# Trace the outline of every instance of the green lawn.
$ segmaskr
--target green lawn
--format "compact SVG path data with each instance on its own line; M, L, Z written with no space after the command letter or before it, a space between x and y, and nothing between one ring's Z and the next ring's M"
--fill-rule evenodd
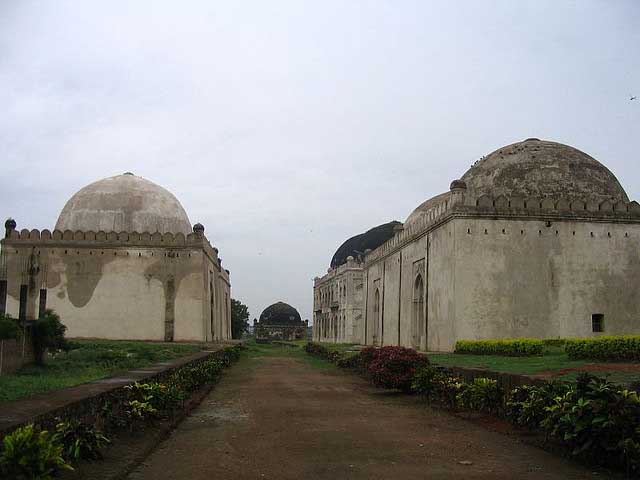
M256 343L254 340L246 343L247 348L240 354L245 358L276 357L286 357L299 359L303 361L309 366L325 370L336 370L335 365L331 363L306 353L303 347L308 342L304 341L285 342L285 344L277 343L273 344L263 343Z
M449 367L456 366L460 367L483 368L498 372L528 375L536 374L549 371L555 371L570 368L578 368L592 362L581 360L570 360L563 350L559 348L557 349L549 349L543 356L520 357L514 357L487 355L478 355L447 353L437 354L429 354L429 359L436 364Z
M473 355L449 353L437 353L429 354L429 359L435 364L447 367L458 367L481 368L496 372L527 375L534 375L546 372L555 372L566 369L572 369L602 363L588 360L570 360L561 347L549 347L542 356L520 357L513 357L486 355ZM603 372L593 370L593 374L606 377L613 382L621 384L628 384L635 381L640 381L640 372L609 371ZM579 373L574 372L559 376L563 380L574 380ZM616 363L606 363L610 367Z
M0 403L25 398L48 391L68 387L114 375L120 372L191 354L202 350L199 346L186 344L119 341L72 341L74 349L49 359L44 367L29 366L11 375L0 376Z

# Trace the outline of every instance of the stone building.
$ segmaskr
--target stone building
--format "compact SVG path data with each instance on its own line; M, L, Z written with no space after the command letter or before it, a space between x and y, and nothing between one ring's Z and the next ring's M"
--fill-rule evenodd
M362 320L364 295L363 288L363 261L365 253L376 248L393 236L395 229L401 226L401 222L393 221L373 228L363 233L350 238L343 243L334 254L327 274L323 277L314 279L314 320L313 337L315 341L331 341L341 343L359 343L361 339L360 333Z
M264 310L260 316L259 322L254 319L253 331L257 342L269 342L275 340L294 340L307 338L308 320L303 322L298 311L290 305L283 302L278 302L271 305Z
M210 341L231 339L229 272L223 268L217 251L206 238L202 224L191 226L188 216L176 198L163 188L130 172L98 181L81 189L66 203L53 230L17 230L15 221L7 220L5 237L0 243L0 310L23 320L34 320L49 307L58 313L66 326L68 337L178 341Z
M458 340L528 337L548 338L640 333L640 300L633 286L640 282L640 204L629 199L615 176L603 165L588 155L570 146L533 138L501 148L479 160L460 179L452 182L448 191L429 199L417 207L389 240L366 254L361 265L364 287L362 320L354 329L352 340L363 344L400 345L436 351L451 351ZM326 336L321 338L340 342L339 337Z

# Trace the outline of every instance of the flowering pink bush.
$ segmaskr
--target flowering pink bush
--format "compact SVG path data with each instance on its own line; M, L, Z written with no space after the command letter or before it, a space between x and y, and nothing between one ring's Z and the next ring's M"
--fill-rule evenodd
M368 372L374 384L380 387L394 389L399 389L406 392L410 392L412 380L417 368L429 364L427 356L418 354L414 349L396 346L388 346L375 350L375 354L364 349L361 353L366 355L367 359L371 356L373 357L368 366Z

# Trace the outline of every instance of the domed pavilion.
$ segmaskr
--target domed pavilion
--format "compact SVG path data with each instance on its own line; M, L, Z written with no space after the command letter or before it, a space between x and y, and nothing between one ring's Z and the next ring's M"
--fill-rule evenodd
M269 342L275 340L292 340L303 339L307 337L308 319L303 322L298 311L289 304L279 301L269 306L262 312L258 321L254 321L254 331L257 342Z
M229 272L223 268L217 249L210 244L201 224L191 225L186 211L171 192L146 179L129 172L100 180L82 188L67 201L58 218L54 230L17 230L15 220L7 220L0 258L0 310L25 321L34 320L49 307L57 312L66 326L68 337L178 341L212 341L230 339L230 289Z
M640 281L640 205L630 199L613 173L593 157L571 146L533 138L502 147L480 159L458 179L452 181L447 191L433 196L415 208L403 223L394 227L393 236L364 254L361 263L351 256L351 275L362 277L361 295L350 295L328 281L343 268L332 260L329 272L314 282L314 339L340 342L342 338L368 345L403 345L431 351L452 351L457 340L577 337L640 333L640 300L631 287ZM339 312L343 302L363 311L359 320L342 323L325 314L328 308ZM327 294L324 288L331 283L333 289ZM346 327L347 335L342 337L340 332Z

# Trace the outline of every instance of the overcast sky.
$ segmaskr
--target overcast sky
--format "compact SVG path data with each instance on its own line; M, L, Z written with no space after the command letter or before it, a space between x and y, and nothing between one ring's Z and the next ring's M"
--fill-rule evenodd
M640 2L636 0L526 1L275 1L53 1L0 0L0 216L16 218L19 228L52 228L66 200L86 183L130 170L167 188L179 198L193 223L201 221L232 275L232 296L248 304L252 318L278 299L296 306L304 318L312 318L312 277L325 273L335 249L347 238L393 218L402 221L424 199L447 190L450 181L461 176L476 159L502 146L532 136L574 145L610 167L632 199L640 200Z

